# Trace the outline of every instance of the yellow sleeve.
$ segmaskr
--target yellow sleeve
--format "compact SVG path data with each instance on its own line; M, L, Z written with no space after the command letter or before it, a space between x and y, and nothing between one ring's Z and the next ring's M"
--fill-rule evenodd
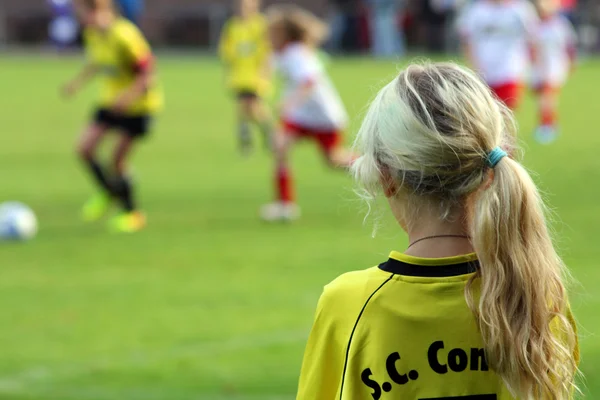
M266 20L263 18L261 22L260 40L258 44L258 56L261 63L265 63L270 61L271 53L272 52L270 40L268 34L268 28Z
M225 25L222 31L219 46L219 55L221 59L225 64L229 64L233 62L235 58L235 39L232 34L232 24L229 20Z
M84 28L82 32L82 36L83 46L85 57L88 63L92 64L96 64L93 56L93 45L91 40L91 36L92 34L89 29L85 28Z
M330 400L335 398L341 383L345 358L345 349L339 337L333 314L329 306L328 293L326 289L320 299L318 305L315 319L305 352L301 372L297 396L297 400Z
M128 61L135 65L145 64L145 63L149 62L152 56L152 52L148 43L138 28L134 25L128 22L123 22L123 25L120 26L117 33L122 49Z

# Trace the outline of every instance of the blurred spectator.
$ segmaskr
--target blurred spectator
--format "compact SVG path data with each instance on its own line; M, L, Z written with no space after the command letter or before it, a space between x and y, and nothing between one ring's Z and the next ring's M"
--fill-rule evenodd
M424 33L425 42L427 51L434 52L444 52L446 49L446 40L449 22L451 21L454 11L461 2L458 0L421 0L420 5L419 16L422 23L422 29Z
M364 9L362 5L362 0L329 0L329 20L331 31L330 37L327 46L330 51L339 52L356 52L368 46L368 35L365 34Z
M400 19L399 16L404 7L404 0L367 0L367 3L370 7L370 21L371 43L372 53L378 57L392 57L404 55L405 50L404 35L399 23Z
M352 12L353 0L334 0L330 1L329 16L329 23L331 31L327 46L330 51L341 51L344 35L347 29L349 16Z
M78 29L79 29L70 0L47 0L52 11L53 17L49 26L49 35L52 42L60 49L64 49L73 44L76 40L78 36Z
M144 9L144 0L117 0L118 5L122 15L126 18L133 22L133 23L138 24Z

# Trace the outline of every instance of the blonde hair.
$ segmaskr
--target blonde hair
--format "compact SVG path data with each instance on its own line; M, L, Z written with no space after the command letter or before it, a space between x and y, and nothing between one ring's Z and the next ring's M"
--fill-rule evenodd
M267 15L270 25L275 26L279 25L284 30L288 40L292 42L301 42L311 46L318 47L328 38L330 32L327 24L310 12L295 5L289 4L275 5L268 8Z
M352 167L355 178L369 196L375 196L381 189L382 177L391 176L406 209L425 204L439 208L441 219L450 218L454 209L466 210L472 243L481 266L466 288L466 299L477 320L484 343L489 364L514 394L523 399L567 399L572 394L578 361L576 332L569 313L565 288L563 282L564 265L554 249L544 216L544 207L536 186L524 168L514 158L504 157L492 171L486 161L491 150L498 145L514 157L516 128L511 112L493 96L487 86L472 71L450 62L409 66L378 93L367 114L355 144L363 154ZM477 300L472 284L480 280L481 294Z

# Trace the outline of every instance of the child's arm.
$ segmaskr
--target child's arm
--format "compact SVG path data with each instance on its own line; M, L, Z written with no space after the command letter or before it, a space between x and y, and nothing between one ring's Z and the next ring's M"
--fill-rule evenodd
M470 68L477 70L478 68L476 59L470 39L466 37L464 37L460 40L462 40L461 47L463 55L467 62Z
M473 12L471 7L467 6L460 14L455 24L455 29L458 31L461 51L469 66L473 69L477 69L477 64L472 43L472 34L473 36L472 27L474 18L473 17Z
M95 64L87 63L82 69L75 78L74 78L63 86L61 90L63 95L68 98L74 95L98 73L99 69Z
M578 37L574 27L571 23L565 20L567 33L567 48L565 49L569 58L569 65L571 73L575 70L577 58L577 53Z
M114 111L124 111L133 103L146 93L150 86L154 77L154 58L151 50L147 42L138 29L127 29L120 32L119 38L124 53L134 69L135 73L135 79L131 85L120 94L113 105Z
M293 55L286 60L284 68L289 79L295 83L295 90L287 95L283 101L281 110L284 114L294 109L302 106L309 99L315 88L318 77L318 69L319 67L314 59L306 58L304 53L300 52Z
M301 106L308 100L314 88L315 84L314 80L310 79L307 79L293 92L286 98L281 106L282 115L284 115L292 110Z
M117 111L121 111L125 110L133 103L146 93L154 78L153 57L148 57L148 59L141 62L136 66L136 71L137 73L136 78L130 87L119 95L113 107Z
M230 32L230 25L228 22L224 27L221 35L219 44L218 53L221 60L227 67L234 61L235 57L235 45L234 41Z
M524 3L523 8L521 8L520 17L528 48L531 63L535 64L538 57L538 45L536 36L536 32L540 22L540 17L532 4Z

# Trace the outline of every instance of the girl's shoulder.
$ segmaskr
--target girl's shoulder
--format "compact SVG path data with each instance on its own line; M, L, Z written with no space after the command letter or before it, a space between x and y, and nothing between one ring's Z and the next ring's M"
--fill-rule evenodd
M322 297L327 302L335 302L342 301L364 303L364 297L368 297L379 287L390 278L390 274L382 270L377 266L371 268L344 273L325 286Z

